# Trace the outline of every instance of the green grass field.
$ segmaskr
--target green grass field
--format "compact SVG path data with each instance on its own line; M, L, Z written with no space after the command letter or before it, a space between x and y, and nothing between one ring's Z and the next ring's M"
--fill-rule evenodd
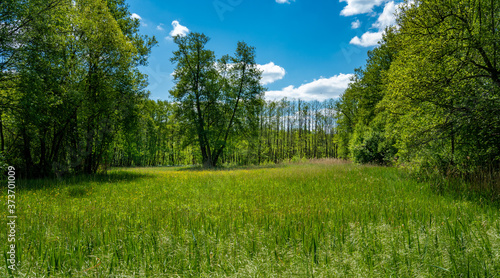
M301 277L500 277L500 211L497 207L484 203L439 195L433 192L430 184L410 178L400 170L393 168L354 165L331 160L267 167L257 167L204 171L187 168L149 168L113 169L107 176L77 177L58 180L19 181L16 199L18 208L17 246L18 270L15 275L22 277ZM5 260L0 267L0 277L8 277ZM4 185L0 197L5 204L7 191ZM1 224L1 235L6 235L7 225ZM6 255L8 245L2 243L2 254ZM5 205L0 214L6 220L7 213Z

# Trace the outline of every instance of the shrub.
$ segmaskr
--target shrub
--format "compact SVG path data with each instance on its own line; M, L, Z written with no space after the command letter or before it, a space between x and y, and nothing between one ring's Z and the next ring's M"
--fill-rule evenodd
M384 165L390 164L398 150L393 145L392 140L387 139L384 133L380 130L369 127L364 126L356 129L349 145L352 160L356 163L372 163Z

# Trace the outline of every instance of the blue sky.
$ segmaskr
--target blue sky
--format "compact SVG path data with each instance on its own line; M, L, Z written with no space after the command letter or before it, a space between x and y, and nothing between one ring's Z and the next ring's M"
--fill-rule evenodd
M151 0L127 0L133 17L141 21L141 33L155 36L159 43L153 50L149 60L149 66L140 69L149 76L150 99L169 99L169 91L174 85L171 75L175 66L169 61L176 46L171 39L173 35L194 32L203 33L211 38L206 48L213 50L218 57L234 53L238 41L243 41L256 48L256 61L264 72L262 82L267 88L266 99L278 99L284 97L308 100L321 100L338 97L345 89L355 68L363 66L367 57L367 51L375 47L385 27L394 24L394 14L399 2L383 0L223 0L193 0L173 1Z

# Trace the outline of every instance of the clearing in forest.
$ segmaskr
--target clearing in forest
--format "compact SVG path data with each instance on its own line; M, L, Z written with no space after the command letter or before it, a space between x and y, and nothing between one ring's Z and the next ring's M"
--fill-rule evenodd
M17 248L19 264L18 274L28 277L227 277L291 277L295 276L338 277L396 276L401 277L455 277L463 275L490 277L500 274L500 213L497 207L479 202L439 195L433 192L431 184L415 180L396 168L355 165L332 160L264 167L237 168L221 170L202 170L185 167L175 168L171 167L115 169L104 176L73 177L65 179L19 181L20 190L17 194L18 218ZM1 264L0 272L3 277L7 274L6 264ZM1 234L6 234L6 225L0 227ZM1 200L6 201L6 193L2 191Z

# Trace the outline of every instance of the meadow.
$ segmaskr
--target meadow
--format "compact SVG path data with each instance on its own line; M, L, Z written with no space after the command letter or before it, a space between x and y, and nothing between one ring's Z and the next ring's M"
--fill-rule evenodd
M432 183L419 180L395 168L356 165L334 160L324 160L304 163L215 170L203 170L189 167L117 168L103 175L20 181L16 198L18 209L17 256L19 263L15 276L22 277L498 277L500 272L500 209L481 199L472 200L458 196L436 193ZM9 277L5 261L0 266L0 276ZM7 190L2 189L0 199L5 204ZM6 235L7 225L0 225L0 233ZM6 219L6 208L0 211L1 219ZM7 246L2 244L2 254L6 256Z

